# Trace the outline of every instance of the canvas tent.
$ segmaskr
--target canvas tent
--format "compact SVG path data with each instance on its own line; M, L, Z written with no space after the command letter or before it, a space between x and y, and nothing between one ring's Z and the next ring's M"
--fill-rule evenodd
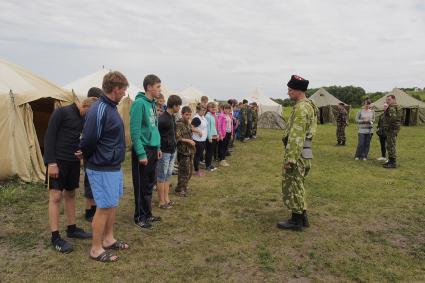
M395 87L393 90L372 104L376 105L375 106L378 114L382 113L384 109L384 104L386 100L386 96L390 95L394 95L397 103L403 110L402 120L402 124L406 126L411 126L423 124L425 123L425 103L409 95L403 91Z
M18 175L23 181L38 181L43 180L46 169L42 158L44 135L46 131L49 118L55 108L71 103L76 100L75 96L44 79L19 66L0 59L0 137L2 141L2 146L0 149L0 179L4 179L8 177Z
M258 89L255 89L249 96L244 98L250 102L248 103L255 102L258 104L259 112L258 111L259 116L263 113L268 111L272 111L276 113L281 116L282 116L282 106L279 104L275 102L265 95Z
M322 124L327 123L331 123L336 122L335 117L337 114L338 110L337 108L339 103L343 103L348 113L350 110L350 106L341 101L327 91L323 88L318 89L309 99L313 100L319 109L319 122Z
M182 104L183 106L187 106L196 105L196 104L201 102L201 98L202 96L206 96L210 99L208 100L211 101L213 100L205 94L199 90L191 86L178 93L182 100Z
M77 80L67 84L63 87L67 90L72 91L76 94L80 101L86 97L88 91L91 87L95 87L102 88L103 77L107 74L110 70L104 68L100 70ZM118 106L118 110L123 120L125 127L126 146L130 146L131 142L129 125L130 123L129 111L130 111L131 104L138 92L143 91L129 81L129 86L127 90L127 96L123 98L120 102Z

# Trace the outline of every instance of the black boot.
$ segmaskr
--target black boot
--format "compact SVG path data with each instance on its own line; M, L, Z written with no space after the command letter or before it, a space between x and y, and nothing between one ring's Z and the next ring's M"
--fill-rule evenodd
M343 140L341 143L341 146L345 146L346 144L345 140L344 142Z
M397 167L396 163L396 159L394 158L389 158L389 161L383 165L383 167L388 169L392 169Z
M310 226L309 224L308 215L307 217L307 212L308 211L304 210L302 215L303 219L303 225L304 227L308 227Z
M289 230L302 231L303 229L303 214L294 214L293 217L294 217L294 221L291 221L292 219L285 222L279 222L277 223L277 227L280 229L285 229Z
M336 146L340 146L342 144L338 139Z

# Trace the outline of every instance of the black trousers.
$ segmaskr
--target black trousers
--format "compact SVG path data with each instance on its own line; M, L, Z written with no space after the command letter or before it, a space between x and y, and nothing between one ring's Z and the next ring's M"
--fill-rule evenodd
M226 133L226 135L222 141L219 141L218 145L219 151L219 157L220 161L225 160L227 150L228 150L229 143L231 139L231 133Z
M212 140L212 142L209 142L207 139L206 144L206 151L205 162L206 168L210 167L211 165L213 156L217 146L217 142L216 140Z
M134 192L135 206L134 219L135 223L141 221L145 221L152 216L152 194L153 188L156 182L157 151L157 148L148 148L144 147L147 155L148 163L146 166L140 164L137 156L133 148L132 151L132 175Z
M386 157L386 136L384 135L379 135L379 138L381 150L381 155L382 157Z
M205 149L205 141L203 142L195 141L196 153L195 151L194 162L194 167L195 171L199 171L199 165Z

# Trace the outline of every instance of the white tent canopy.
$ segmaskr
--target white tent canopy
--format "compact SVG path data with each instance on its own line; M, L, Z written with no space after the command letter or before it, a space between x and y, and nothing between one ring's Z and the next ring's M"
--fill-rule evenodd
M275 102L265 95L257 88L247 97L244 98L250 103L252 102L256 102L258 106L259 110L259 115L260 115L265 112L270 111L271 111L275 112L281 116L282 114L282 106L279 104Z
M181 97L183 106L191 104L196 104L201 102L201 98L202 96L206 96L209 98L209 102L213 100L205 94L199 90L191 86L185 89L179 93L177 94Z
M73 90L76 95L80 97L86 97L88 91L91 87L95 87L102 88L103 77L111 70L103 68L98 71L79 79L69 83L63 87L68 90ZM127 90L127 95L133 100L134 100L138 92L143 91L129 81L129 86Z

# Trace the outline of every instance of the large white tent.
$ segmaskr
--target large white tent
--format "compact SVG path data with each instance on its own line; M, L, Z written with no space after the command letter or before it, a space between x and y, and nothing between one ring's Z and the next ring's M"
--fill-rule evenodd
M258 106L259 110L259 115L260 115L265 112L270 111L271 111L275 112L281 116L282 116L282 106L279 104L275 102L265 95L257 88L250 95L244 98L250 103L252 102L256 102Z
M80 100L84 99L87 95L88 90L92 87L102 88L103 77L111 70L103 68L98 71L84 77L76 80L64 86L64 89L74 92ZM127 146L130 146L131 142L129 125L130 121L129 113L132 102L135 98L138 92L143 91L129 81L129 86L127 89L127 96L123 98L118 106L118 110L123 120L125 127L125 132L126 142Z
M50 82L36 75L22 67L0 59L0 138L2 141L2 146L0 149L0 180L12 176L18 176L25 181L38 181L44 179L45 167L42 156L43 142L49 118L54 108L74 102L76 97Z
M91 87L95 87L102 88L103 77L111 70L103 68L93 73L81 78L67 84L63 87L67 90L72 91L79 97L86 97L88 91ZM138 92L143 90L130 82L129 81L129 86L127 90L127 94L133 101Z
M209 98L209 102L213 100L207 95L201 91L191 86L178 93L179 96L181 97L183 106L196 104L201 102L201 98L202 96L206 96Z

